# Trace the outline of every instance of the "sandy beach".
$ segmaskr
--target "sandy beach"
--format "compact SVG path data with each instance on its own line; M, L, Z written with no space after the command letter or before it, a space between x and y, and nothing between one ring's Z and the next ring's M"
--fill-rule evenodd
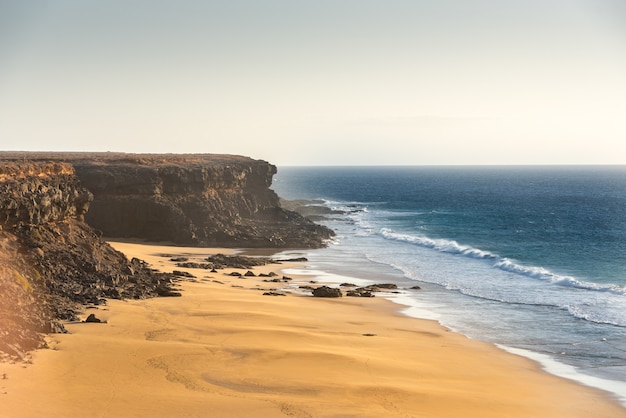
M92 313L107 323L75 323L66 325L71 334L48 336L50 349L34 352L31 363L0 364L0 416L7 417L453 417L626 417L626 410L603 393L542 372L534 362L452 332L432 321L411 319L397 313L398 306L381 298L351 298L323 299L294 294L267 296L262 293L283 283L269 283L258 277L240 278L228 275L229 269L210 274L207 270L178 268L163 255L182 255L192 259L230 250L171 247L114 242L110 244L130 257L139 257L161 271L186 270L198 278L181 282L182 297L129 301L110 300L107 306L85 311L84 316ZM273 271L279 273L287 264L273 264L253 269L256 273Z

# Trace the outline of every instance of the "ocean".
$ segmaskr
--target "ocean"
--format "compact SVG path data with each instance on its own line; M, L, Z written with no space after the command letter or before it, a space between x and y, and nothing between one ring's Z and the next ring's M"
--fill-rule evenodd
M626 166L478 166L417 167L280 167L272 187L283 199L298 200L323 214L319 221L337 232L337 236L327 248L302 252L309 260L309 268L298 273L317 275L328 281L368 283L387 281L397 283L401 292L382 295L401 305L406 315L439 321L442 325L474 339L493 343L506 350L535 359L549 372L609 391L626 406ZM417 284L422 290L410 290Z

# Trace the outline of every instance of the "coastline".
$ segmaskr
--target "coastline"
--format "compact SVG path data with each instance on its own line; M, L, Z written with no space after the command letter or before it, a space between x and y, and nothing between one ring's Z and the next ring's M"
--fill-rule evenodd
M613 400L626 409L626 382L599 377L584 373L572 366L562 362L552 356L536 351L509 346L501 343L474 338L463 330L447 324L440 314L435 313L431 304L415 297L410 287L416 282L403 280L394 276L392 281L400 286L397 291L387 293L382 292L377 295L394 304L397 308L397 312L405 316L416 319L433 321L450 331L459 334L476 341L481 341L495 346L506 352L529 359L537 364L541 370L547 373L576 383L586 387L597 389L605 393ZM357 273L358 278L327 272L332 271L327 264L320 270L311 270L307 268L297 268L287 269L287 273L299 275L312 278L317 277L322 278L319 282L337 286L344 282L351 282L361 286L374 285L377 274L366 274L364 279ZM427 288L423 291L418 292L424 296L434 289L427 283L421 283L422 287Z
M69 335L50 335L51 349L35 352L32 365L1 365L8 378L0 381L0 394L7 416L84 416L85 411L97 411L99 416L278 416L454 416L569 417L584 416L609 417L626 416L626 410L602 392L543 372L537 363L452 332L433 321L411 318L400 313L399 305L381 298L320 299L292 294L283 297L263 296L261 291L274 285L253 277L245 279L194 269L179 269L191 272L199 279L181 282L183 297L109 302L108 306L93 312L107 324L68 323ZM230 250L155 246L129 243L110 243L130 258L139 257L161 271L175 268L163 254L190 256ZM282 271L294 265L285 264L254 267L253 272Z

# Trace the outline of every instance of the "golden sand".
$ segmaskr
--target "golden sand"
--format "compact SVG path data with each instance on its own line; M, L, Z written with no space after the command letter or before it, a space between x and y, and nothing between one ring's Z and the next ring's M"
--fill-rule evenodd
M79 323L66 325L71 334L50 336L52 349L36 351L32 364L0 364L0 402L0 417L414 417L626 417L626 410L612 401L603 393L542 372L533 361L504 352L489 344L477 342L446 330L435 322L404 317L396 312L397 306L381 298L354 298L324 299L292 294L285 296L263 296L264 291L281 284L263 282L259 277L242 279L204 270L186 269L199 278L194 282L182 282L183 297L132 301L110 301L107 307L89 311L108 323ZM161 254L185 254L192 258L226 250L151 246L135 244L111 243L129 257L137 257L164 271L178 269ZM253 271L276 271L285 265L269 265Z

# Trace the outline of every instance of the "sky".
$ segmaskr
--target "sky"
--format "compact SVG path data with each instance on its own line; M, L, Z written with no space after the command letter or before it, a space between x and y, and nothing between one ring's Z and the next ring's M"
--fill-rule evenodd
M626 164L626 1L622 0L379 0L227 0L0 0L0 150L153 152L158 153L220 153L244 155L282 165L571 164Z

